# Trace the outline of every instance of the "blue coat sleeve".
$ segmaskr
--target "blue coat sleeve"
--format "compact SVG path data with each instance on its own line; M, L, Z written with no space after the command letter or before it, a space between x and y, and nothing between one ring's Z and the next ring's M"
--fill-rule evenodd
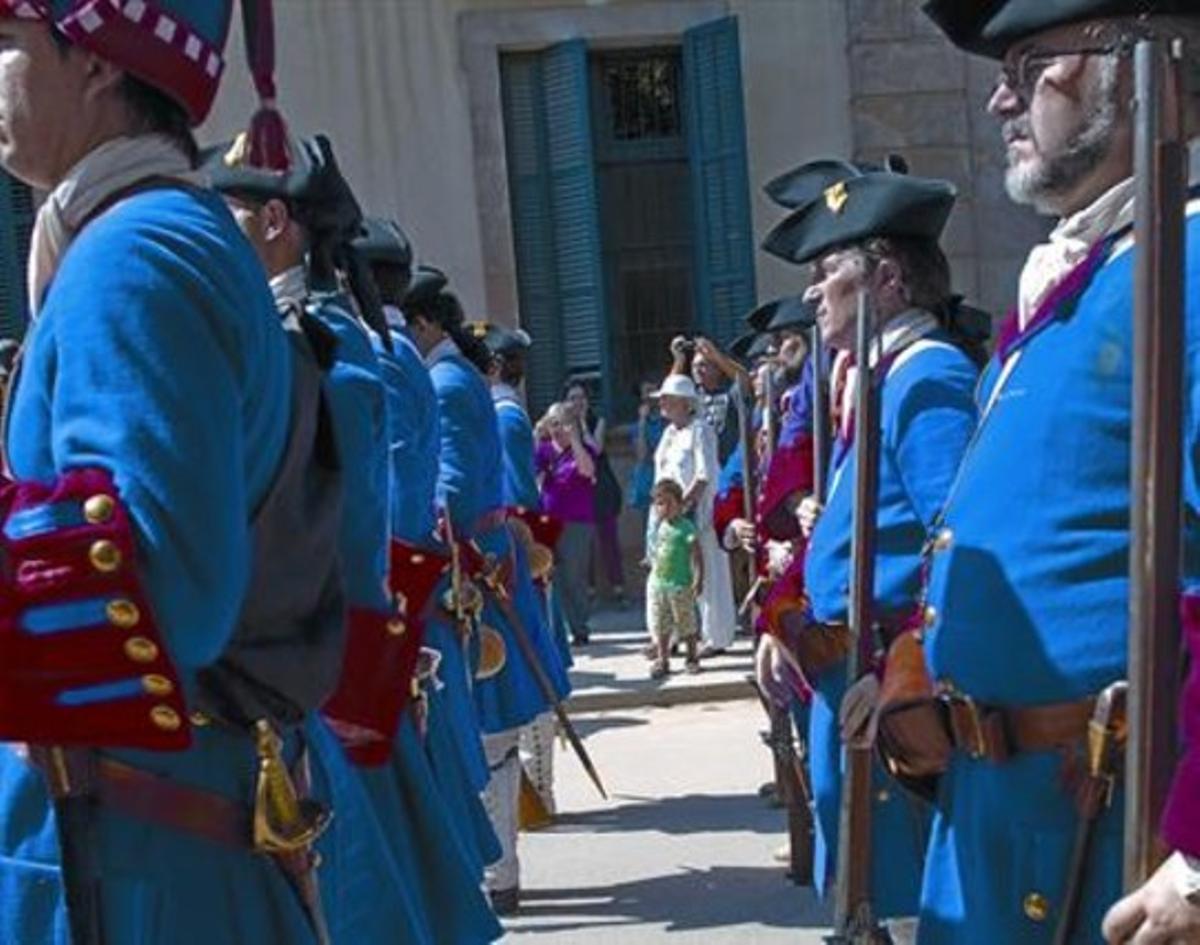
M290 364L286 341L259 266L238 258L238 245L214 266L215 251L189 243L186 232L169 233L153 223L138 226L136 219L121 225L103 219L70 250L49 294L33 345L41 348L53 377L46 387L53 472L94 465L109 470L138 530L140 561L160 627L178 666L196 668L213 662L224 649L240 612L251 558L249 517L278 466L288 427Z
M975 369L964 355L941 347L916 356L916 361L924 361L931 370L923 371L920 362L901 369L899 396L891 407L895 412L894 422L885 425L886 435L885 446L893 454L904 488L915 511L926 528L930 527L945 503L977 421L977 412L973 394L976 381Z
M533 431L523 411L512 405L499 405L496 410L504 459L505 476L503 501L506 505L537 508L539 500L539 494L534 467L534 452Z

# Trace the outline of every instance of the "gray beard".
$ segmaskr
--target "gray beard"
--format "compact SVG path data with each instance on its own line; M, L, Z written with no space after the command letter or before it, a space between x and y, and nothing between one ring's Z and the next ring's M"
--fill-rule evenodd
M1053 215L1057 213L1058 198L1072 191L1107 159L1111 152L1119 117L1115 94L1115 83L1106 80L1099 93L1099 100L1086 117L1082 126L1057 155L1037 158L1032 164L1010 166L1006 171L1005 182L1007 193L1015 203L1031 206L1040 213ZM1012 121L1028 137L1030 130L1029 118L1026 114Z

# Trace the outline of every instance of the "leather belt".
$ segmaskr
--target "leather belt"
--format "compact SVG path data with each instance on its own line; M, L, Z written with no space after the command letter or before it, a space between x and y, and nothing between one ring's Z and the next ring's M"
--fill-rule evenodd
M1000 763L1019 753L1048 751L1076 745L1086 736L1096 703L1095 696L1077 701L1026 707L999 707L983 705L960 693L947 693L938 697L946 711L947 728L954 748L974 758Z
M188 786L164 777L122 763L109 758L99 758L96 764L96 791L102 804L128 817L175 829L230 848L248 850L252 847L252 811L250 807L213 792Z

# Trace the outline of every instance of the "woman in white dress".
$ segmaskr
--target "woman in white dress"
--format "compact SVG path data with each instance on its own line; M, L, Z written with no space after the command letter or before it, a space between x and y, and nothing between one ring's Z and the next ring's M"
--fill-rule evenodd
M667 377L658 393L661 413L667 424L655 453L655 482L670 478L679 483L684 492L685 506L693 518L700 539L705 579L699 602L702 637L709 651L722 652L733 642L737 624L729 565L713 527L713 499L720 470L715 432L697 416L698 392L692 379L683 374L673 374ZM649 522L648 534L653 536L657 521Z

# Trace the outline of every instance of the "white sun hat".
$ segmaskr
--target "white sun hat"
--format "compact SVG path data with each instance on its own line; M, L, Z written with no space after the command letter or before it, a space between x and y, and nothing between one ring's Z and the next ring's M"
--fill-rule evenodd
M664 396L672 396L690 400L698 399L698 392L695 384L689 376L681 374L671 374L665 378L660 388L651 395L655 398L660 398Z

